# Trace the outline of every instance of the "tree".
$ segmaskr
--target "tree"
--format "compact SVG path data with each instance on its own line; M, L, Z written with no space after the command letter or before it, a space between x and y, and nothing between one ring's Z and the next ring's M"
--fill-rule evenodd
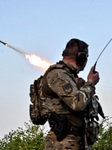
M45 136L43 132L43 129L40 128L40 126L35 126L31 123L25 123L25 129L19 127L17 130L9 132L9 134L5 135L3 139L1 140L0 141L0 150L44 150L45 138ZM93 149L94 150L112 150L112 123L110 122L110 118L107 117L106 119L101 122L100 126L100 130L99 137L98 141L94 144Z
M39 127L40 126L35 126L30 123L29 125L29 123L25 123L25 129L18 127L19 128L15 131L11 130L13 131L9 132L9 134L5 135L3 139L1 140L0 141L0 150L42 150L44 149L45 137L43 131L44 130Z
M99 139L98 140L93 147L93 150L112 150L112 122L111 124L110 119L108 116L106 119L101 122L100 127Z

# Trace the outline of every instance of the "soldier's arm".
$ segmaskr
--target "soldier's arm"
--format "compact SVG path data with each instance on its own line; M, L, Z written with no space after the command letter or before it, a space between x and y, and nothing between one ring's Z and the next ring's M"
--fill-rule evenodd
M79 89L77 83L78 85L77 81L72 79L69 74L65 71L60 69L55 69L48 73L47 78L46 76L47 85L51 90L59 96L62 101L64 101L64 103L73 110L77 111L81 111L82 110L86 107L92 96L94 94L95 88L90 82L85 82L83 86Z

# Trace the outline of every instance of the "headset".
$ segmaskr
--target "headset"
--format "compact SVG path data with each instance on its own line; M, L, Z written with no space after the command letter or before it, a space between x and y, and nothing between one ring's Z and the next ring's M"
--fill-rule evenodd
M63 52L62 56L69 56L69 55L66 50L68 48L70 48L74 46L74 43L77 43L79 48L79 51L76 56L76 62L77 66L83 66L86 61L87 61L87 57L88 49L87 50L88 45L84 42L78 39L72 39L67 43L66 48Z
M78 43L79 51L76 56L76 62L77 66L83 66L84 64L87 60L87 55L88 57L87 52L88 52L86 46L85 48L85 44L88 45L86 43L78 39L76 39L75 38L77 45Z

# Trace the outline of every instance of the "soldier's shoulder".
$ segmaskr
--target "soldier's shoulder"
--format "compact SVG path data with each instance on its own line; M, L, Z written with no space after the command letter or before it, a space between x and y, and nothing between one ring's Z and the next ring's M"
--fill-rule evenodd
M47 74L51 74L60 73L58 72L62 73L67 71L65 70L63 65L61 64L55 64L51 66L50 66L47 71Z
M50 66L51 67L47 70L46 75L46 79L50 81L51 80L55 78L59 78L63 76L65 73L66 75L66 71L63 66L59 64L57 64Z
M55 68L51 70L47 73L47 77L57 76L55 77L60 76L62 76L60 75L67 73L65 72L67 71L62 68Z

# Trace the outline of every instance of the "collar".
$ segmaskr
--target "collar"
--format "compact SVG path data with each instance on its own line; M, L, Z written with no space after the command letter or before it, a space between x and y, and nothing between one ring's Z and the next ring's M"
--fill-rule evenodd
M66 68L68 68L71 72L77 76L78 72L79 73L77 69L72 65L70 63L66 63L62 61L59 61L58 64L64 64Z
M79 72L74 66L69 63L62 62L65 64L75 73L78 74Z

